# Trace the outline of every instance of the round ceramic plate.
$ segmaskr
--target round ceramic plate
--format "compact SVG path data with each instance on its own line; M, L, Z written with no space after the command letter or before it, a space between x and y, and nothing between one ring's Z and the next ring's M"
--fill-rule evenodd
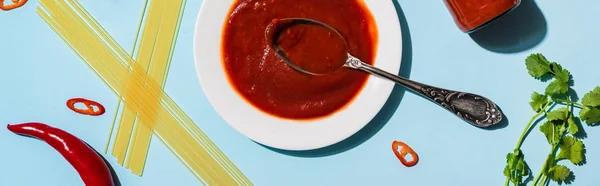
M202 88L210 103L221 117L232 127L255 142L278 149L291 150L308 150L322 148L339 142L356 133L371 121L384 105L393 89L394 83L374 76L370 76L364 88L350 104L343 109L326 118L309 122L288 120L277 118L264 113L248 103L237 93L228 81L221 57L221 38L223 26L231 7L235 0L204 0L198 16L194 36L194 56L196 69ZM400 70L402 45L400 25L392 0L363 0L375 19L378 32L378 41L374 64L375 66L392 73L396 73Z

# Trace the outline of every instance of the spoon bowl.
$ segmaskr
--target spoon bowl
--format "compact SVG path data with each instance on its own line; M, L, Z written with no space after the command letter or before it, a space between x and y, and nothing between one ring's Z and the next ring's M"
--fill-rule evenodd
M279 58L288 65L294 69L303 73L317 76L321 76L336 72L339 69L344 67L347 63L349 51L346 39L342 36L340 32L327 24L314 20L302 18L287 18L283 19L274 19L267 27L265 34L268 43ZM321 46L318 48L327 48L327 51L322 51L315 49L311 50L307 50L303 48L317 45ZM317 57L309 58L303 53L309 53Z

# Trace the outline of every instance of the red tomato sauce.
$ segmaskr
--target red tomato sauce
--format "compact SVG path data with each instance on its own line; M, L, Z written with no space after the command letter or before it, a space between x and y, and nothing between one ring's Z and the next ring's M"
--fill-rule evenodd
M377 34L373 17L361 0L238 0L233 5L223 28L222 49L223 63L230 82L239 94L247 101L260 110L276 117L301 120L314 119L330 115L343 108L354 99L365 83L369 74L348 68L343 68L324 76L312 76L295 70L279 59L267 43L265 35L266 28L273 19L296 17L313 19L329 25L337 29L346 40L349 53L369 64L373 64L377 39ZM319 45L314 45L324 51L330 50ZM310 58L315 56L306 55Z
M462 32L469 32L474 30L488 23L498 17L511 10L519 4L521 0L443 0L452 14L455 22Z
M275 20L271 23L271 27L267 31L267 42L273 43L275 47L279 49L286 57L291 64L307 72L318 75L325 75L333 72L341 68L345 63L348 57L348 53L344 38L338 35L335 31L321 25L290 20Z

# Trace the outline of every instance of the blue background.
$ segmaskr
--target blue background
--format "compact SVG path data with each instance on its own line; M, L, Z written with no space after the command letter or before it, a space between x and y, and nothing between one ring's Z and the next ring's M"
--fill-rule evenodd
M573 73L579 97L600 83L600 64L597 58L600 28L595 12L600 5L600 1L582 1L578 3L524 0L521 7L489 27L471 35L458 31L442 0L424 1L398 0L397 7L402 25L404 48L401 75L425 83L451 89L468 91L484 95L497 102L506 114L508 125L495 130L482 130L466 124L448 112L404 89L397 87L384 109L366 128L346 141L329 148L307 152L282 152L263 147L236 132L217 115L205 98L195 72L192 50L194 26L202 0L189 0L167 84L166 91L179 105L242 171L256 185L503 185L505 178L502 173L506 154L512 150L525 125L533 114L528 104L532 91L543 91L545 84L531 78L525 69L524 60L530 53L543 53L552 61L557 61ZM32 0L22 8L0 14L0 123L43 122L66 130L82 138L101 152L104 148L117 99L35 13L36 1ZM53 149L39 141L17 136L7 130L0 130L0 185L12 186L41 185L82 185L78 173ZM116 164L112 156L106 156L116 171L122 185L162 186L167 185L196 185L200 183L157 140L153 140L144 177L137 177ZM81 2L121 45L130 51L142 6L142 0L81 0ZM586 127L587 164L580 167L563 162L576 173L574 185L597 185L600 181L600 128ZM526 159L534 173L538 171L551 147L536 127L523 145ZM76 114L63 105L71 97L86 97L104 103L108 113L100 117L91 117ZM390 146L393 140L405 141L420 154L420 163L411 168L403 167L392 153Z

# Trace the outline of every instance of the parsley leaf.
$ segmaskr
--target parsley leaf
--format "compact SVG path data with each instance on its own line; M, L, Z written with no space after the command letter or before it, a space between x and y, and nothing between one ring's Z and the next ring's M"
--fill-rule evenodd
M600 106L600 87L596 87L595 89L585 94L582 100L582 104L586 106L595 107L596 107Z
M568 125L568 132L572 135L574 135L578 133L579 131L579 127L575 121L573 116L571 115L568 119L567 121Z
M583 150L584 150L584 146L583 142L578 139L571 136L564 136L560 144L559 143L560 151L557 157L559 159L567 159L576 165L580 164L583 160L584 159L584 155Z
M570 74L568 70L564 69L563 69L561 65L554 62L553 61L550 65L550 68L554 78L559 81L564 83L568 83L570 78L569 79Z
M545 95L540 94L536 92L534 92L531 96L531 100L530 105L532 109L536 112L539 112L549 101L548 102L548 97Z
M545 94L548 95L557 95L566 93L568 92L569 84L558 79L557 79L555 80L549 84L545 90Z
M550 72L550 62L541 54L532 54L526 58L526 66L529 74L534 77L536 78L540 78L544 75Z
M547 114L547 120L552 121L563 121L567 119L566 116L566 112L568 112L567 108L565 107L563 107L556 110L552 111L548 113Z
M553 145L558 143L560 139L560 137L562 125L556 125L552 122L550 121L548 121L541 125L539 130L546 136L548 143Z
M600 122L600 109L591 107L584 107L580 112L580 118L588 123L588 125L594 125Z
M558 182L561 181L565 181L567 178L571 173L570 169L563 165L555 165L555 166L551 168L550 172L552 176L551 175L551 179Z

